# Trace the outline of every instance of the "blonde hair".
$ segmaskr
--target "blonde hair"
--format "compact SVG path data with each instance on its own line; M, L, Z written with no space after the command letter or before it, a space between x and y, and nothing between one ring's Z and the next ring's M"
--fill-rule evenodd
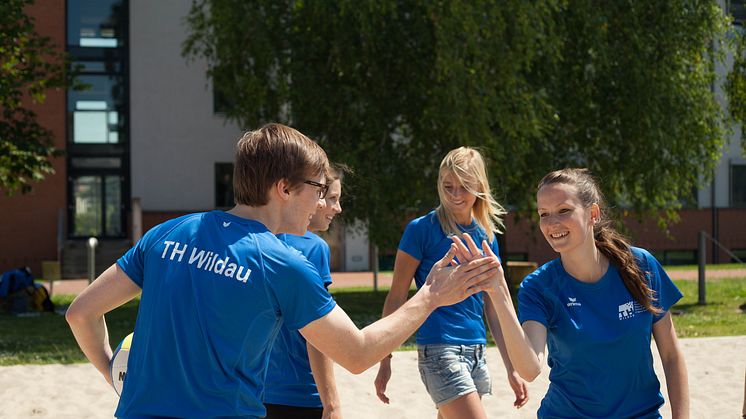
M493 241L496 233L501 233L504 226L502 216L506 214L505 210L492 196L484 160L482 156L476 149L468 147L460 147L451 151L445 156L440 165L437 185L440 204L435 210L442 229L446 235L457 234L461 233L454 216L449 212L444 204L447 193L444 188L443 181L446 174L450 174L470 193L477 197L472 210L472 215L478 225L485 230L489 242Z

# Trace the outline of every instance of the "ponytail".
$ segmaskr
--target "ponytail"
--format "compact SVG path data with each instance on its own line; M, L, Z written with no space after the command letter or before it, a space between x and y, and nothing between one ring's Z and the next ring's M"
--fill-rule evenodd
M609 262L615 266L618 270L625 286L635 300L647 310L653 314L661 314L662 310L654 305L653 301L655 297L654 292L648 285L645 275L632 252L629 244L624 237L613 229L608 220L603 220L594 228L594 237L596 246L602 254L608 258Z

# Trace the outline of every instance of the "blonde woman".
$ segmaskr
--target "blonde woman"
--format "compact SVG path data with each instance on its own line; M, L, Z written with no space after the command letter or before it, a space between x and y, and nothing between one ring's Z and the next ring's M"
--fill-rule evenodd
M484 324L485 306L488 323L506 366L510 384L516 396L515 407L522 407L528 399L525 383L514 370L508 357L493 304L484 304L485 293L478 293L457 304L435 310L417 332L418 362L421 379L439 411L438 418L486 418L480 397L491 392L491 380L485 358L486 332ZM492 196L486 173L484 159L476 149L461 147L449 152L440 164L437 188L441 204L434 210L409 222L401 240L395 261L392 286L384 304L383 317L387 316L405 303L413 278L418 288L422 286L432 266L447 253L452 242L450 236L466 233L488 242L493 251L498 255L498 246L495 234L502 226L502 217L506 212ZM381 402L390 403L385 393L391 374L390 355L382 360L375 382L376 392Z

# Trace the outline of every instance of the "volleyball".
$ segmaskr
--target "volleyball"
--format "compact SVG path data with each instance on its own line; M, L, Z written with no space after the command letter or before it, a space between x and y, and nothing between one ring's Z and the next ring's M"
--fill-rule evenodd
M129 353L133 336L133 333L131 333L122 340L114 352L110 366L110 372L112 380L112 384L116 393L121 396L121 394L127 370L127 365Z

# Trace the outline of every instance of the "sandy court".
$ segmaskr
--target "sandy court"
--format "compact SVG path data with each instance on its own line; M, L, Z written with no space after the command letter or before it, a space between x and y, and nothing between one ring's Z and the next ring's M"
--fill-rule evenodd
M0 367L0 400L6 401L0 411L0 418L111 418L117 402L117 396L90 364L73 365L37 365ZM692 418L739 419L743 400L744 372L746 368L746 336L729 337L682 339L681 343L686 357L689 373ZM373 368L356 377L337 366L336 374L345 418L365 419L435 418L436 412L420 380L416 365L416 352L395 352L392 364L393 376L389 386L390 405L384 405L376 399L373 382L378 367ZM529 387L531 398L527 406L517 411L512 406L512 393L508 386L498 352L495 348L489 348L487 355L493 378L493 395L485 397L484 402L489 418L533 418L548 384L547 370ZM664 387L666 382L656 354L656 371ZM662 410L664 418L670 418L670 408L666 404Z

